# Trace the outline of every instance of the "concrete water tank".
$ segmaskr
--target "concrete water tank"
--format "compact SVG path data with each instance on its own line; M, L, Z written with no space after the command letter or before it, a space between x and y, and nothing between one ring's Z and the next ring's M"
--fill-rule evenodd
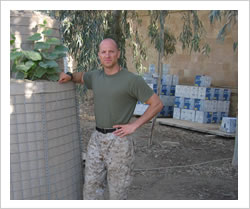
M19 80L11 79L10 88L10 103L11 108L10 119L10 196L11 200L31 200L35 199L44 200L75 200L82 199L82 173L80 137L80 130L77 105L75 90L75 86L72 82L65 84L59 84L56 82Z

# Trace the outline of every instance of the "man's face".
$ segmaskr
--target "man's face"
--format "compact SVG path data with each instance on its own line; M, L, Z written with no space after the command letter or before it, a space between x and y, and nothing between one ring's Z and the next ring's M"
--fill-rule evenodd
M120 57L120 52L117 47L114 41L110 39L107 39L102 41L99 47L99 50L98 55L102 65L104 66L102 67L110 68L115 67L113 66L117 65L119 57Z

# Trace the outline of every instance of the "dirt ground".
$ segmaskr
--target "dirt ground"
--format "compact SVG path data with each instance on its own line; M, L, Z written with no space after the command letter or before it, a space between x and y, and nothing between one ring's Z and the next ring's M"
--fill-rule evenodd
M153 144L149 149L147 143L150 135L151 123L149 122L137 130L134 134L136 159L134 172L135 176L129 192L129 199L132 200L238 200L238 173L237 169L232 167L232 160L235 140L207 134L156 124L154 129L153 140ZM82 143L83 151L86 152L86 147L90 136L95 127L93 108L93 101L90 95L80 107L81 127L83 133L83 139ZM135 116L132 120L136 120Z

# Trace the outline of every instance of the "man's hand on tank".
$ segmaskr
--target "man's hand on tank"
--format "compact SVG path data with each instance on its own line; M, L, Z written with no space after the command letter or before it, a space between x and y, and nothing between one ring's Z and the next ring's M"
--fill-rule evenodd
M63 72L61 73L60 74L58 82L61 83L65 83L71 80L71 76L66 74L66 73Z

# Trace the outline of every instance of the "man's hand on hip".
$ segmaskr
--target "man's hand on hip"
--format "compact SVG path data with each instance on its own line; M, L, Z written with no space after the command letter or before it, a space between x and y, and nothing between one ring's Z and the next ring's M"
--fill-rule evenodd
M118 128L117 130L112 133L115 134L117 136L121 137L121 138L133 133L134 131L135 133L136 127L134 124L126 124L124 125L114 125L113 128Z

